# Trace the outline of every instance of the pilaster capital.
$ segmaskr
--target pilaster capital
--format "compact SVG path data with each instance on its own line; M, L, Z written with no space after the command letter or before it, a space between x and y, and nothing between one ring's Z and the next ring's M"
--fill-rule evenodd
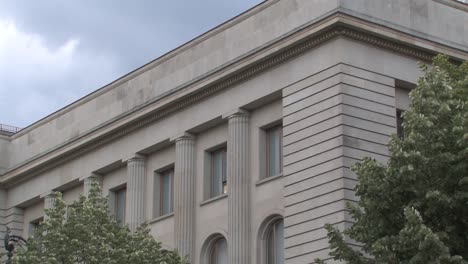
M42 199L53 198L53 194L57 191L51 190L46 192L45 192L40 195L39 197Z
M136 153L121 161L124 163L128 163L127 164L131 162L139 161L143 161L146 160L146 156L141 154Z
M195 135L192 134L187 132L183 132L170 138L171 143L172 142L176 142L182 140L193 140L195 139Z
M222 115L222 118L225 119L230 119L234 117L245 116L243 117L249 116L249 112L246 110L240 108L236 108Z
M102 175L97 173L91 173L90 175L84 176L79 178L80 183L81 182L84 182L92 180L98 180L98 181L102 179Z

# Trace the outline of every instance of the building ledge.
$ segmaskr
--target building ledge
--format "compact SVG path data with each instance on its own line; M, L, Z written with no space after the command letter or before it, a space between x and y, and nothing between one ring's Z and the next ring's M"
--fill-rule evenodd
M436 2L456 8L466 12L468 12L468 2L463 2L459 0L433 0Z
M228 197L228 194L222 194L224 195L217 196L206 200L201 203L200 202L200 206L203 206L207 204L212 203L214 202Z
M164 220L170 218L174 216L174 215L173 211L172 213L161 216L154 218L147 223L151 224L163 221Z
M258 186L262 185L271 181L273 181L277 180L281 178L283 178L283 174L281 173L277 175L276 175L263 178L256 182L255 185Z

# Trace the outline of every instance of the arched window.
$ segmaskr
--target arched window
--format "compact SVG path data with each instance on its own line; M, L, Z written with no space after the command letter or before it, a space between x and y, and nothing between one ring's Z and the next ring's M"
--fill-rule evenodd
M227 243L225 238L223 237L222 237L215 240L210 249L208 258L209 260L209 264L227 264L228 262L227 249Z
M284 264L284 227L283 220L281 219L272 223L269 227L266 234L264 247L265 249L265 264Z

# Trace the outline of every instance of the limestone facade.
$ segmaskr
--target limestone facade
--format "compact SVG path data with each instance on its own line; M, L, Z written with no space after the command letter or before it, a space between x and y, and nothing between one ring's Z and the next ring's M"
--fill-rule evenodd
M132 231L144 222L148 222L152 233L166 248L176 249L195 263L208 263L213 246L221 239L227 240L227 260L231 263L268 263L267 243L272 225L282 222L283 240L281 256L287 264L310 263L316 257L327 258L328 245L323 224L332 223L343 228L353 224L344 205L357 199L352 190L357 181L349 166L368 155L384 163L388 157L387 143L390 136L396 132L396 113L409 107L408 93L421 74L417 62L429 63L434 54L444 53L459 61L468 59L468 6L453 0L269 0L259 5L49 116L10 136L0 135L0 237L5 231L5 225L18 234L28 236L34 223L44 217L44 208L52 207L48 193L59 190L68 204L89 191L90 183L96 179L102 186L102 194L109 197L112 212L121 215ZM269 128L280 126L281 130L281 173L270 175L268 170ZM219 153L221 183L213 181L215 153ZM221 192L213 196L214 184L221 184Z

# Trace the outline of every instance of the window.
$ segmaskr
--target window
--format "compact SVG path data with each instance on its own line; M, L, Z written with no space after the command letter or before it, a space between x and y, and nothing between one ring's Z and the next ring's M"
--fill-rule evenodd
M114 213L116 220L119 225L124 225L125 223L126 200L126 188L122 188L115 191L114 192Z
M272 224L269 229L266 237L265 244L265 264L280 264L284 263L284 227L283 220L278 220Z
M210 168L210 198L218 196L227 193L227 167L226 160L227 148L222 148L215 151L211 152Z
M397 110L396 118L397 122L397 135L400 139L404 138L403 123L403 119L402 114L405 113L401 110Z
M158 213L154 216L161 216L169 214L173 212L173 191L174 169L168 169L157 174L156 176L158 181L155 186L160 188L154 188L159 191L155 193L156 197L155 202L159 204L159 209L155 211Z
M266 130L266 140L265 144L266 152L266 170L265 176L267 177L280 175L282 172L282 125L276 126Z
M30 222L29 227L28 236L31 237L36 237L37 231L40 225L43 220L42 216L41 218L35 220Z
M227 264L227 243L225 238L218 238L213 244L209 252L209 257L208 255L209 260L209 264Z

